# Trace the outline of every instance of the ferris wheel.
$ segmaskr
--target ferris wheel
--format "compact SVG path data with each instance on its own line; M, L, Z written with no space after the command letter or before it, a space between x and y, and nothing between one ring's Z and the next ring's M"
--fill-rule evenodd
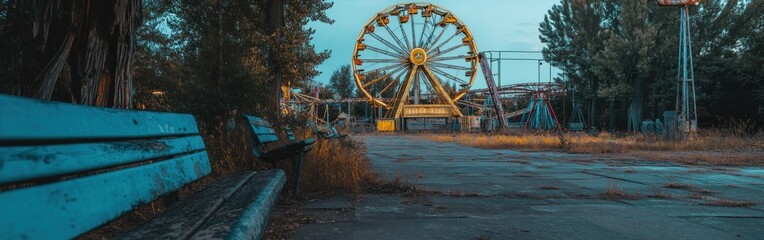
M477 50L472 34L464 23L451 12L441 7L427 3L404 3L391 6L379 12L364 25L357 39L353 54L353 67L355 82L361 92L368 100L376 105L387 109L386 118L415 117L446 117L463 116L455 103L465 95L473 84L478 62Z

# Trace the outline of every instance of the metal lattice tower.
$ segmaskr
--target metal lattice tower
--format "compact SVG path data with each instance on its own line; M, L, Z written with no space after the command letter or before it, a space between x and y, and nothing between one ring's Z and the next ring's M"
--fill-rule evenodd
M677 81L677 96L676 100L677 122L677 126L683 133L691 133L697 131L697 109L694 78L694 70L692 54L692 45L689 16L689 7L687 5L680 7L680 20L679 49Z

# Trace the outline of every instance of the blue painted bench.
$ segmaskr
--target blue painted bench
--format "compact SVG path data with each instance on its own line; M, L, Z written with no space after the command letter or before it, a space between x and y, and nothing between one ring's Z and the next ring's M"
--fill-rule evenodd
M0 94L0 188L0 239L67 239L79 236L112 220L140 205L174 193L178 189L210 173L211 169L207 153L193 115L119 110L43 101ZM166 211L122 236L123 239L256 238L262 237L272 207L285 182L285 175L280 169L257 172L245 172L213 182L210 186L188 198L171 205Z
M269 122L260 117L248 115L243 115L249 124L253 142L253 153L258 160L271 163L275 166L275 162L282 160L291 159L294 161L294 181L293 190L295 194L299 193L299 183L302 166L305 154L312 149L314 139L298 140L295 137L293 132L288 128L285 129L289 141L283 145L271 146L280 141L278 135Z

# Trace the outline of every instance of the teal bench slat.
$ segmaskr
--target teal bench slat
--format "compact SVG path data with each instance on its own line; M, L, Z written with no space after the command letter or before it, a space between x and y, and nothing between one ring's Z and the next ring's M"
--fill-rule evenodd
M0 184L22 181L68 174L138 162L148 159L162 158L190 152L201 151L205 149L204 142L200 136L188 136L176 138L126 141L121 142L89 143L57 145L27 146L0 146Z
M147 223L140 226L116 239L258 239L262 237L270 214L270 210L275 203L279 193L287 180L283 171L279 169L258 172L247 172L225 178L214 183L202 191L194 195L194 198L182 201Z
M187 156L122 170L65 181L0 192L0 211L3 215L0 219L0 235L13 239L67 239L72 238L109 221L132 209L136 205L150 201L210 173L211 169L205 151Z
M288 141L292 142L296 141L296 138L293 132L290 127L285 127L285 130Z
M253 154L258 160L272 163L274 167L276 161L292 158L294 161L294 174L295 178L293 190L295 193L299 193L299 182L302 165L304 159L304 155L312 148L313 139L309 139L301 141L290 141L286 144L273 148L268 148L268 143L278 142L278 136L272 128L270 123L264 119L259 117L248 115L243 115L249 124L253 141ZM291 129L287 129L287 135L292 134Z
M211 173L211 165L193 116L185 114L116 110L42 101L4 95L0 94L0 189L0 238L19 239L67 239L76 237L118 217L139 205L153 201ZM216 236L262 236L271 209L286 179L282 170L255 172L249 172L233 176L221 182L216 182L202 194L197 194L169 208L166 212L185 214L156 218L176 220L161 224L174 227L189 237L198 232L212 233ZM201 225L212 219L231 223L228 228L211 225L211 230ZM199 219L191 225L181 224L183 219ZM143 235L140 239L156 238L156 235ZM226 209L246 209L234 213ZM204 206L204 212L192 206ZM276 135L267 130L264 135Z
M262 118L248 115L244 115L249 124L251 132L255 141L260 145L278 141L278 136L276 132L272 128L270 123Z
M0 142L0 146L4 142L85 139L118 139L172 136L198 134L198 130L194 117L186 114L163 113L109 109L31 99L0 94Z

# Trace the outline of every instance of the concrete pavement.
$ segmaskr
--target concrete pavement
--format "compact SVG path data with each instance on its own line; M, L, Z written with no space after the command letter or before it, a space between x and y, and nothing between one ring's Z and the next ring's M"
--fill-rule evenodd
M764 239L764 169L755 167L682 166L665 163L603 159L595 155L479 149L451 143L438 143L411 136L368 136L362 138L375 170L390 180L397 175L435 193L416 195L365 195L360 201L337 197L302 205L303 213L316 221L299 228L293 239ZM727 207L718 205L738 205L747 207Z

